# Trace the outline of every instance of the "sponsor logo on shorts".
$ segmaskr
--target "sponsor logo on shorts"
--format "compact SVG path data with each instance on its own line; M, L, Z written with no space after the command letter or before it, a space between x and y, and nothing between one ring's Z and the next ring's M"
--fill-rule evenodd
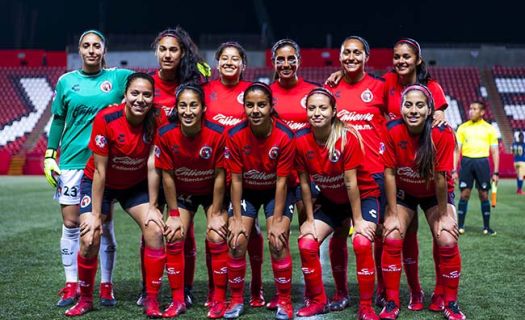
M275 160L279 155L279 151L280 151L279 147L273 146L269 151L268 155L270 159Z
M105 92L107 93L111 91L112 87L112 83L106 80L106 81L103 82L100 86L101 91Z
M374 209L370 209L368 213L374 218L377 218L377 211Z
M80 207L83 208L84 208L88 207L91 203L91 197L87 195L83 195L85 196L83 197L80 203Z
M106 146L107 142L105 136L101 135L96 135L95 140L95 144L100 148L104 148Z
M374 96L373 97L373 93L368 89L367 89L361 93L361 97L362 101L367 103L372 101Z
M466 188L467 187L467 183L463 181L460 181L459 187L462 188Z
M209 146L205 145L200 149L199 154L200 157L206 160L211 158L212 152L212 148Z

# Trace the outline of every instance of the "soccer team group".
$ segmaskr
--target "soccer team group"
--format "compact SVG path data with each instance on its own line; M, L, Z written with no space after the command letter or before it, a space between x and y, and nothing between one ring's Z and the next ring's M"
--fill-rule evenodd
M345 310L349 305L347 242L350 228L359 292L358 319L397 319L401 308L399 294L401 272L404 267L410 289L409 310L420 311L426 306L418 275L417 211L420 206L432 230L436 282L428 308L450 319L466 319L458 305L457 295L462 263L457 241L460 233L454 203L454 188L456 137L443 116L447 103L441 86L428 74L418 42L409 38L400 39L393 47L393 69L380 78L364 72L371 51L366 40L358 36L348 36L341 45L340 58L341 68L322 85L309 82L298 75L301 62L299 45L290 39L280 40L271 48L275 77L271 84L241 80L248 62L245 50L236 42L225 42L216 50L218 80L208 80L210 70L187 33L179 27L161 32L153 43L160 68L151 74L105 67L106 39L98 30L85 31L78 41L83 68L66 73L58 81L52 107L52 121L44 164L47 180L56 188L55 199L60 203L63 222L61 249L66 281L58 306L71 306L64 315L79 316L93 310L94 281L100 259L100 304L115 306L111 277L115 259L115 240L112 215L115 201L138 223L142 232L141 261L143 287L139 302L148 318L176 317L192 306L192 288L196 261L193 219L200 205L204 210L208 227L205 235L197 235L197 241L205 240L208 277L207 318L239 318L244 310L244 292L247 251L252 274L249 306L275 310L275 319L289 319ZM265 214L268 244L276 291L275 296L266 302L262 289L262 268L264 241L260 231L258 213L261 206ZM292 260L289 247L298 245L305 286L303 306L294 312L292 294ZM329 255L336 292L329 300L324 289L319 248L329 235ZM158 297L165 269L173 300L162 312ZM298 244L289 242L290 226L295 213L300 225ZM483 105L475 102L470 107L483 113Z

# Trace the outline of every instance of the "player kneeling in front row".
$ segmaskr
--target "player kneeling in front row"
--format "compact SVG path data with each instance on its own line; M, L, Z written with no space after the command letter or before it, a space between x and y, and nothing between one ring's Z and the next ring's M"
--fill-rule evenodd
M358 319L366 320L379 319L372 306L375 276L372 250L379 214L379 188L369 173L363 169L362 163L365 161L363 148L359 134L353 127L348 127L337 118L335 99L330 92L322 88L316 88L309 93L306 100L307 112L310 127L297 132L297 170L300 176L301 190L307 218L300 228L299 247L305 281L305 297L306 305L297 312L298 316L305 317L327 312L327 298L322 280L322 273L319 255L319 246L332 233L344 228L344 234L348 234L351 219L355 229L352 240L356 259L356 267L360 298L358 314ZM310 187L310 177L320 190L320 196L313 205Z
M455 142L453 130L446 126L432 127L432 117L434 110L432 95L426 87L416 84L405 89L402 95L401 109L402 119L394 120L387 124L388 131L385 156L385 184L388 205L384 225L384 240L382 260L382 269L386 292L387 303L380 314L380 319L397 319L400 310L399 289L401 270L401 252L403 245L403 237L412 219L416 219L417 207L420 205L425 214L434 238L434 255L437 260L437 276L442 278L435 282L442 285L436 286L429 309L433 311L443 310L445 317L450 320L465 319L465 315L461 312L457 303L457 296L461 266L461 259L457 241L459 234L454 204L454 183L451 175Z

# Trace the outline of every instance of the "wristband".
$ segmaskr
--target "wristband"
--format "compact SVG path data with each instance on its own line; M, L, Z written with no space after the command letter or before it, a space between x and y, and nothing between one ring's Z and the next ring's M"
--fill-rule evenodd
M53 149L47 149L45 152L45 158L51 158L56 159L57 155L57 151Z
M178 209L172 209L170 210L169 211L169 216L172 217L180 217L180 214Z
M499 172L494 172L493 175L499 176Z

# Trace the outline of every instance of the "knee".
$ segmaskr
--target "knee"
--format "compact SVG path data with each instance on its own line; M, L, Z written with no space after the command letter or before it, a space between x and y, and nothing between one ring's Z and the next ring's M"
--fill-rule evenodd
M309 235L305 236L298 239L298 245L301 257L302 256L318 256L319 250L319 242Z
M73 228L77 228L79 227L79 223L78 219L70 218L68 218L64 217L63 223L65 227L69 229Z
M457 240L449 233L445 231L442 231L440 235L436 240L438 247L453 247L457 245Z
M242 236L239 236L237 241L237 245L234 249L233 245L234 240L229 241L229 247L230 255L235 258L240 258L245 257L247 245L247 241L246 237Z
M163 230L155 223L151 223L151 222L146 226L144 228L144 238L147 239L162 239L164 235Z
M354 236L353 241L353 248L356 255L362 255L371 252L372 247L371 245L371 241L365 237L359 234L358 234Z
M93 253L99 252L98 251L98 249L100 245L100 233L96 233L93 237L93 239L90 244L90 242L86 236L80 238L80 248L79 250L81 255L85 257L91 257Z

